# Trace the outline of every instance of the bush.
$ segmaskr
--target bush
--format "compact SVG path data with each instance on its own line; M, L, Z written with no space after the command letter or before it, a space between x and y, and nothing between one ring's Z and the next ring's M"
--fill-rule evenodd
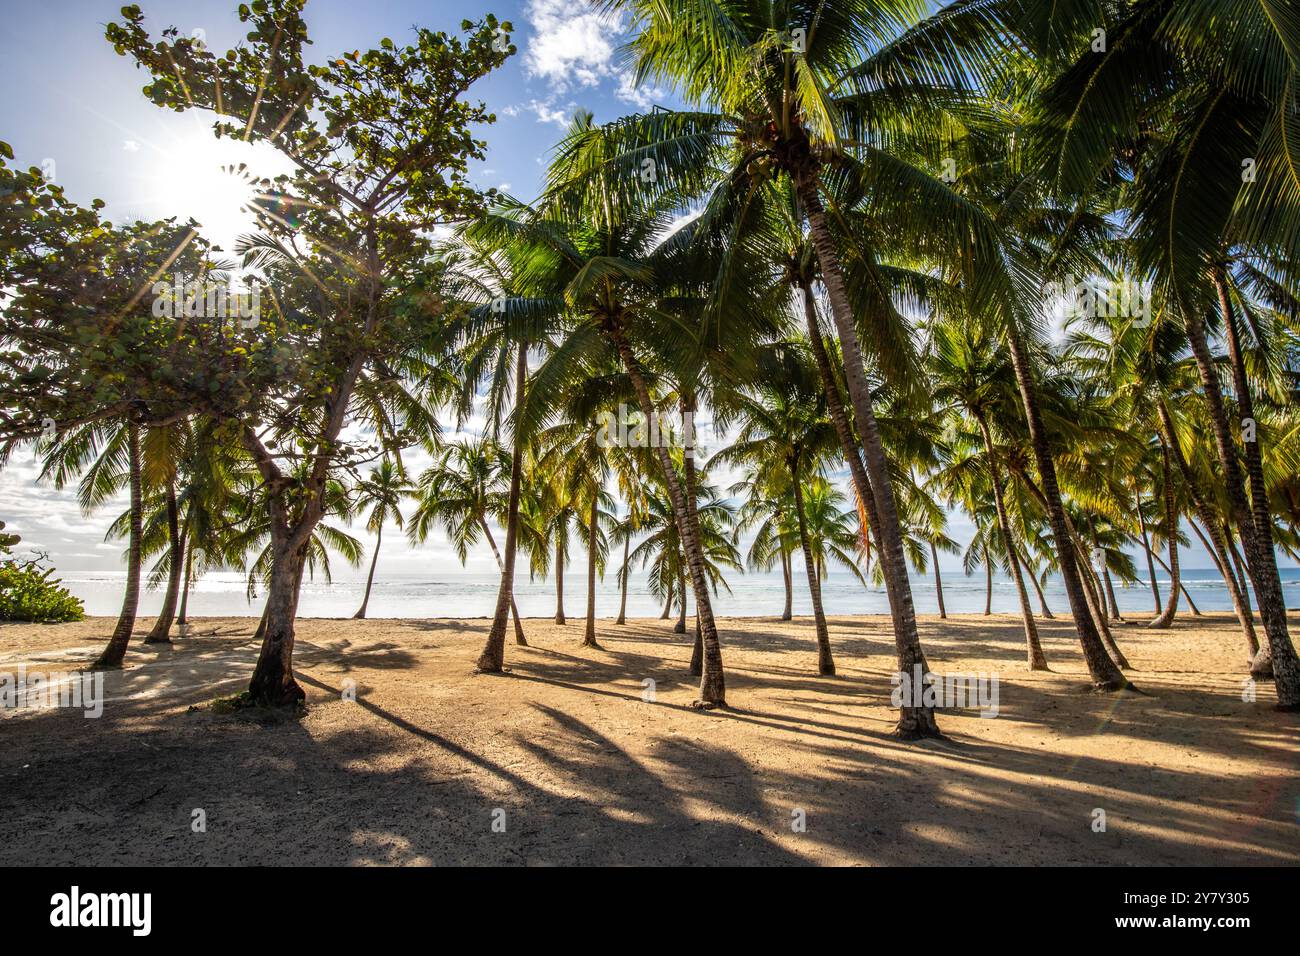
M53 568L43 568L38 561L23 561L7 560L0 564L0 621L19 621L45 623L56 623L83 620L84 608L82 602L61 585L59 579L51 579Z

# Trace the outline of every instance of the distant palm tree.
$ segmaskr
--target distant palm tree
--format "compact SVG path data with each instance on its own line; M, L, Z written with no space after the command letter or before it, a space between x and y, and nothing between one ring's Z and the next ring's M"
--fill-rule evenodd
M415 496L415 490L398 464L389 458L384 458L378 467L371 470L368 478L358 482L353 490L355 495L354 507L358 511L369 509L365 527L377 536L362 603L357 612L353 615L354 619L364 619L366 615L385 524L391 521L401 530L404 526L404 519L400 509L403 499Z

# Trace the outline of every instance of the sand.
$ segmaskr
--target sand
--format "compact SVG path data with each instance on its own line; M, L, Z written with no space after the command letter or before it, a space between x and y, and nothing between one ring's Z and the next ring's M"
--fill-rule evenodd
M1022 633L1014 616L923 618L922 639L935 671L999 674L999 716L986 720L973 708L940 716L947 740L908 745L891 738L892 637L887 617L831 618L830 631L840 675L818 678L811 620L721 619L730 709L706 713L689 709L697 689L686 672L691 646L667 621L598 622L601 650L580 649L582 622L525 621L532 648L507 647L508 676L472 674L488 623L480 620L302 620L296 662L310 708L299 720L268 722L212 711L211 700L243 689L257 652L250 619L201 619L170 647L138 644L151 621L141 620L124 670L107 675L105 715L93 721L70 709L0 712L0 859L3 864L738 864L1276 865L1300 863L1300 716L1273 711L1273 688L1261 683L1254 703L1241 699L1245 670L1237 628L1229 615L1206 615L1158 633L1135 623L1115 630L1145 697L1092 695L1068 621L1040 623L1052 674L1025 671ZM67 670L95 656L113 625L105 618L58 626L0 625L0 669ZM655 681L655 703L643 701L646 678Z

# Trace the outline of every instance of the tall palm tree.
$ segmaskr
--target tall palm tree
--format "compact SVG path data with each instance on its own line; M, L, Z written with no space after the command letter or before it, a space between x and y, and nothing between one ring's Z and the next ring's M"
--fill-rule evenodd
M932 194L939 181L920 167L901 162L881 148L893 136L927 136L941 123L947 98L935 89L961 67L938 51L919 69L909 30L925 9L909 0L880 3L851 0L833 4L785 0L754 5L746 0L714 0L705 16L692 0L608 0L606 6L632 15L637 32L628 47L638 78L664 82L682 92L692 110L637 117L617 123L617 149L604 151L574 144L568 187L587 186L597 177L613 184L601 200L612 207L634 206L644 201L644 178L634 174L649 169L660 193L704 193L714 186L717 205L742 207L756 183L781 178L792 187L809 230L843 356L845 380L872 495L901 672L923 665L890 470L873 408L859 321L874 333L891 324L893 310L886 298L877 297L877 308L856 316L844 265L845 248L832 223L842 210L827 211L822 198L834 194L832 182L850 182L866 189L886 178ZM910 738L939 735L932 708L904 708L896 732ZM886 365L906 353L882 347L871 358ZM847 253L868 263L875 258L870 248L855 244ZM932 52L944 46L943 35L927 39ZM882 345L898 340L883 334L874 340Z
M357 619L365 619L371 593L378 556L382 541L383 526L391 520L401 530L405 524L400 508L402 501L414 494L414 489L399 464L386 456L377 468L371 469L368 478L358 482L354 489L356 499L353 506L359 511L369 510L366 521L366 528L377 536L367 579L362 604L353 617Z
M757 470L761 484L788 491L793 501L795 518L813 610L819 675L835 675L835 668L821 595L821 586L810 541L804 495L805 483L820 470L827 455L838 451L840 441L826 412L824 394L817 375L806 355L797 347L781 350L765 370L761 383L726 396L726 402L740 419L740 430L733 444L715 454L710 464L745 464ZM776 474L768 477L768 469L777 469Z
M490 526L496 519L508 518L511 496L506 476L512 473L513 459L490 437L471 441L447 442L431 465L420 476L414 489L417 505L406 528L411 543L425 543L436 525L442 524L463 566L480 535L486 540L499 569L504 573L506 564ZM513 618L517 645L528 646L512 593L508 610Z
M1077 58L1066 51L1085 30L1080 22L1025 34L1031 49L1067 65L1039 97L1035 138L1056 191L1073 196L1096 189L1098 182L1113 180L1116 157L1122 158L1131 255L1139 272L1152 276L1172 316L1181 319L1196 364L1230 517L1240 535L1267 638L1257 665L1261 673L1269 656L1280 709L1300 710L1300 662L1290 638L1275 551L1260 437L1251 427L1254 396L1245 369L1228 278L1232 263L1243 255L1262 264L1262 272L1285 276L1300 244L1300 192L1286 134L1300 113L1293 92L1296 74L1294 23L1265 5L1238 4L1230 17L1211 16L1204 0L1143 0L1108 10L1102 24L1110 39L1110 55ZM1227 343L1235 401L1244 425L1234 428L1210 342L1207 317L1220 323Z

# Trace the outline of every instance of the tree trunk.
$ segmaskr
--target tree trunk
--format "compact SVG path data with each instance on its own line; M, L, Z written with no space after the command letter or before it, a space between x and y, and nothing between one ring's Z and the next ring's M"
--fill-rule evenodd
M1002 478L987 420L981 409L975 416L985 445L999 526L1013 579L1016 586L1022 615L1022 623L1025 634L1028 666L1030 670L1048 670L1028 595L1024 583L1015 543L1005 503Z
M983 546L983 559L986 571L986 604L984 616L991 616L992 585L992 566L988 550L987 545Z
M1049 440L1043 423L1036 390L1014 317L1008 317L1006 331L1013 367L1025 414L1035 460L1043 486L1041 490L1057 549L1057 560L1085 660L1095 689L1102 692L1132 687L1107 649L1090 612L1071 534L1058 486Z
M134 626L139 599L140 585L142 524L141 460L139 426L130 422L127 426L130 511L127 578L122 608L110 640L98 659L92 665L93 669L117 668L121 666Z
M377 530L376 546L374 550L361 606L353 616L353 619L365 619L367 611L369 598L371 593L378 556L382 541L382 524Z
M695 621L693 649L688 671L691 676L698 677L702 676L704 652L701 626L697 615Z
M822 604L820 583L814 563L807 528L803 495L799 480L796 456L791 463L791 477L802 552L806 570L813 611L818 652L818 671L821 676L832 676L836 673L830 645L825 617Z
M625 539L624 557L621 575L621 594L620 609L616 624L624 625L626 621L626 611L628 592L628 580L630 571L628 564L631 537L630 532Z
M809 284L800 285L807 328L820 377L824 385L829 411L862 508L866 512L868 533L875 541L877 549L881 550L876 504L870 481L859 451L859 442L848 416L840 390L840 384L831 363L818 322L814 297Z
M939 615L942 620L947 618L944 600L943 588L937 551L935 544L931 541L929 544L933 567L938 605Z
M685 575L683 574L678 584L679 602L679 612L678 619L674 627L674 633L678 634L682 634L686 633L687 608Z
M529 647L519 616L515 599L512 592L510 599L510 608L514 629L516 646ZM483 515L479 515L478 520L492 551L499 570L504 570L504 563L488 523Z
M523 450L526 438L522 433L520 414L525 398L527 371L527 341L520 341L517 351L515 383L515 429L511 459L511 479L508 502L505 550L501 580L492 625L484 648L475 667L480 673L502 673L504 668L504 651L507 620L514 605L513 588L517 546ZM520 637L521 629L516 622L516 638Z
M564 609L564 553L567 543L567 519L562 518L558 523L556 529L555 561L556 593L556 612L554 622L559 625L567 625L567 620Z
M781 621L792 621L792 598L793 594L791 556L781 547L780 554L784 588L784 604Z
M177 619L177 624L183 626L188 624L187 610L188 598L191 586L193 567L193 551L194 547L193 540L189 532L188 522L187 527L183 537L186 541L185 554L185 564L184 577L181 592L179 613Z
M1161 614L1162 602L1158 583L1156 579L1155 570L1148 529L1142 508L1142 501L1136 482L1134 482L1135 502L1139 523L1143 548L1148 566L1150 585L1153 594L1154 604L1154 614Z
M1208 549L1220 566L1231 595L1244 638L1250 650L1249 659L1253 660L1259 648L1247 594L1243 592L1245 580L1233 574L1224 534L1221 530L1216 512L1201 493L1195 477L1182 452L1172 416L1163 398L1157 404L1163 437L1172 459L1182 475L1195 511L1202 521L1210 540ZM1229 532L1226 541L1232 540Z
M692 705L706 708L726 706L725 683L720 644L712 611L698 522L693 500L689 501L675 472L667 449L660 441L655 449L672 503L682 545L689 568L697 615L702 629L703 661L699 699ZM653 419L655 411L639 360L620 329L612 326L609 333L636 393L640 410L648 423ZM688 448L685 456L687 481L692 496L694 471L693 448Z
M896 646L896 663L900 674L911 675L918 665L924 674L928 669L918 635L899 522L887 458L871 403L871 394L851 306L834 239L822 208L814 173L806 169L797 176L796 187L809 226L844 357L845 376L876 512L874 518L880 550L881 567L889 599ZM933 708L922 706L901 707L895 734L906 739L941 736Z
M170 643L170 632L175 616L182 573L184 546L180 531L179 516L175 492L174 481L168 481L166 505L169 540L169 559L168 576L163 605L158 617L143 643Z
M1020 564L1025 576L1029 580L1033 587L1040 605L1041 616L1050 620L1055 619L1045 599L1045 595L1034 571L1029 563L1026 550L1026 555L1017 554Z
M1190 608L1195 616L1203 616L1192 600L1191 596L1187 590L1184 582L1180 581L1180 590L1183 597L1188 603ZM1168 565L1157 554L1155 557L1157 562L1167 573L1171 573Z
M1180 592L1180 571L1178 551L1178 510L1174 504L1173 479L1168 446L1162 436L1161 440L1163 497L1165 510L1165 519L1169 558L1167 568L1171 577L1168 601L1160 615L1150 622L1148 626L1152 628L1165 629L1170 627L1176 614Z
M596 584L599 504L598 489L594 489L589 515L588 544L587 601L585 631L582 646L600 649L596 636L595 622L596 606Z
M273 523L272 538L273 557L261 650L249 688L250 699L258 705L274 707L293 706L305 699L305 694L294 678L292 660L295 638L295 622L298 593L305 561L306 543L297 549L291 549L287 541L288 535L285 529L276 530Z
M1196 361L1209 411L1230 509L1246 552L1246 566L1254 587L1267 640L1263 642L1251 669L1252 674L1263 675L1270 657L1279 710L1300 710L1300 663L1289 636L1285 607L1271 534L1271 521L1260 472L1258 500L1254 502L1255 515L1248 503L1218 379L1207 341L1203 322L1196 310L1183 308L1184 322ZM1253 418L1248 384L1237 398L1244 418ZM1232 325L1231 306L1224 303L1226 324ZM1259 451L1250 449L1247 442L1248 469L1254 470L1249 460Z
M670 618L671 612L671 607L674 596L673 588L670 583L668 588L664 607L660 617L661 620L666 620Z

